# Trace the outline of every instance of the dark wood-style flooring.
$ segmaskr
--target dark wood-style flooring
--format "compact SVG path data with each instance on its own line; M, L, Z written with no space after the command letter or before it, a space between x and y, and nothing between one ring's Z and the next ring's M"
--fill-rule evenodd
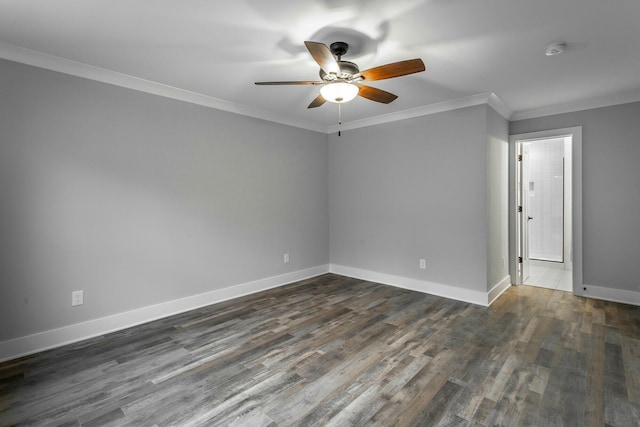
M640 307L577 297L565 292L521 286L512 287L489 308L483 307L331 274L233 300L20 359L0 364L0 425L163 426L167 425L302 426L320 425L425 426L448 425L479 426L637 426L640 422Z

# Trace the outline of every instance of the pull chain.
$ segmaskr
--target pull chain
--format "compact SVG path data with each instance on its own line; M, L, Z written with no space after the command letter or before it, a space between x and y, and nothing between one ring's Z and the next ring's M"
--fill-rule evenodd
M338 123L339 125L338 136L341 136L341 127L342 123L341 116L341 103L338 103Z

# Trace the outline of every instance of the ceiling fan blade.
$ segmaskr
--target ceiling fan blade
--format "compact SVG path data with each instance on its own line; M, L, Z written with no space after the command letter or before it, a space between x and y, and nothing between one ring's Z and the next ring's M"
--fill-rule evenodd
M359 89L358 95L367 99L381 103L388 104L396 99L398 96L389 92L373 87L364 85L358 85Z
M340 68L336 60L330 50L325 44L316 42L309 41L305 41L304 43L311 55L318 64L323 71L328 74L336 74L340 72Z
M360 76L364 77L365 80L372 81L380 80L398 77L415 73L425 71L426 67L421 59L417 58L388 64L366 70L360 73Z
M318 85L323 84L326 82L318 81L274 81L272 82L255 82L256 85Z
M323 97L322 95L318 95L309 105L308 108L315 108L320 106L324 104L326 101Z

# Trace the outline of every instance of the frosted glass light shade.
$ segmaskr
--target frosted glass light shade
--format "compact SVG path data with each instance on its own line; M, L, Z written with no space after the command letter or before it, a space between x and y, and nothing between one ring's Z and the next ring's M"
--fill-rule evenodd
M354 84L340 82L330 83L324 86L319 90L322 96L326 101L334 103L343 103L348 102L354 99L357 95L359 91L358 87Z

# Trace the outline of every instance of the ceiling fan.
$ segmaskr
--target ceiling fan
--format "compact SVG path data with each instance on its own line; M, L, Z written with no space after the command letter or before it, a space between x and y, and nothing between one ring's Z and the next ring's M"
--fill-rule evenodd
M355 63L340 59L347 53L349 46L346 42L333 42L328 48L325 44L311 41L304 41L306 46L311 55L321 68L319 73L321 81L291 81L255 82L256 85L321 85L320 94L309 104L308 108L315 108L321 106L327 101L340 104L350 101L358 96L374 101L387 104L395 100L397 95L377 88L362 84L364 82L388 79L425 71L425 66L422 60L418 58L388 64L361 71Z

